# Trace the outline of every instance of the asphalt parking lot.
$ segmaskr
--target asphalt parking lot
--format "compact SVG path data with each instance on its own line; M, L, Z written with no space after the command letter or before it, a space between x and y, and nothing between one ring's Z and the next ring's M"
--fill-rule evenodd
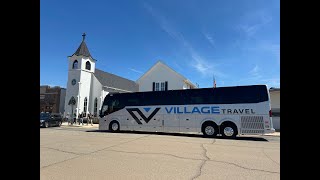
M236 140L230 140L218 138L212 139L196 135L141 133L125 132L117 133L103 132L97 131L97 126L72 126L64 125L60 127L44 128L40 128L40 177L42 180L49 179L53 180L70 179L142 179L255 179L280 179L280 136L252 136L240 137Z

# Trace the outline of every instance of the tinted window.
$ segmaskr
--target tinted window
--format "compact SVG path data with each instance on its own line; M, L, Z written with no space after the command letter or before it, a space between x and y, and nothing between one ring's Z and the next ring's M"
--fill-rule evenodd
M185 104L213 104L213 89L211 88L208 88L204 89L199 89L193 90L195 89L190 90L186 90L185 93L186 100Z
M43 118L47 118L51 115L48 113L40 113L40 119Z
M243 103L256 103L261 102L269 100L268 99L267 89L266 86L240 86L238 87L228 87L218 88L214 89L214 95L213 93L214 99L214 103L217 104L222 104Z
M125 93L115 94L112 96L106 96L104 103L113 106L114 110L113 111L121 109L126 106L136 106L159 105L172 105L195 104L226 104L249 103L256 103L266 101L268 100L268 92L266 86L262 85L257 85L255 86L249 86L227 87L211 88L193 89L181 90L159 91L144 92L132 93ZM117 103L111 105L112 102ZM118 102L114 102L115 99Z

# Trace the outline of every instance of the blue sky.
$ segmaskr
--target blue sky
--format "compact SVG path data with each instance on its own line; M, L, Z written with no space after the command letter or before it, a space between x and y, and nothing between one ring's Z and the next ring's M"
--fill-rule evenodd
M136 81L140 77L159 60L165 63L200 87L212 87L214 74L218 86L226 86L260 84L266 84L270 87L280 87L280 0L223 0L106 0L98 1L70 0L66 1L58 0L46 1L40 0L40 84L45 85L66 87L68 72L68 57L74 53L82 41L82 33L86 32L86 43L93 58L97 59L96 68Z

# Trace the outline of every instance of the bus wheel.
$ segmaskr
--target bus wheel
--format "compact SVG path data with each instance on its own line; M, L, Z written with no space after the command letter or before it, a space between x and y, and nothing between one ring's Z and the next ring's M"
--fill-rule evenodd
M237 128L236 125L235 125L232 123L225 123L227 124L222 124L221 127L221 131L222 137L226 138L230 138L235 139L237 134L238 134Z
M216 124L208 122L209 123L205 123L202 127L202 131L205 137L215 137L217 135L218 131L218 126Z
M112 121L109 126L109 130L111 130L111 132L118 132L120 129L119 123L116 121Z

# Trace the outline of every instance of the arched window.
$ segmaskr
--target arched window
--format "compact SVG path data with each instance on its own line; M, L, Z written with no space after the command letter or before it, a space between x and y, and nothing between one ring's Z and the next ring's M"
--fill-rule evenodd
M86 68L87 70L91 70L91 64L88 60L86 63Z
M72 69L78 69L78 61L76 59L73 64Z
M99 99L95 98L94 103L94 115L96 118L97 114L97 110L98 100Z
M68 105L75 105L76 103L76 101L74 97L72 96L69 101Z
M83 109L84 113L87 113L87 96L84 100L84 111Z

